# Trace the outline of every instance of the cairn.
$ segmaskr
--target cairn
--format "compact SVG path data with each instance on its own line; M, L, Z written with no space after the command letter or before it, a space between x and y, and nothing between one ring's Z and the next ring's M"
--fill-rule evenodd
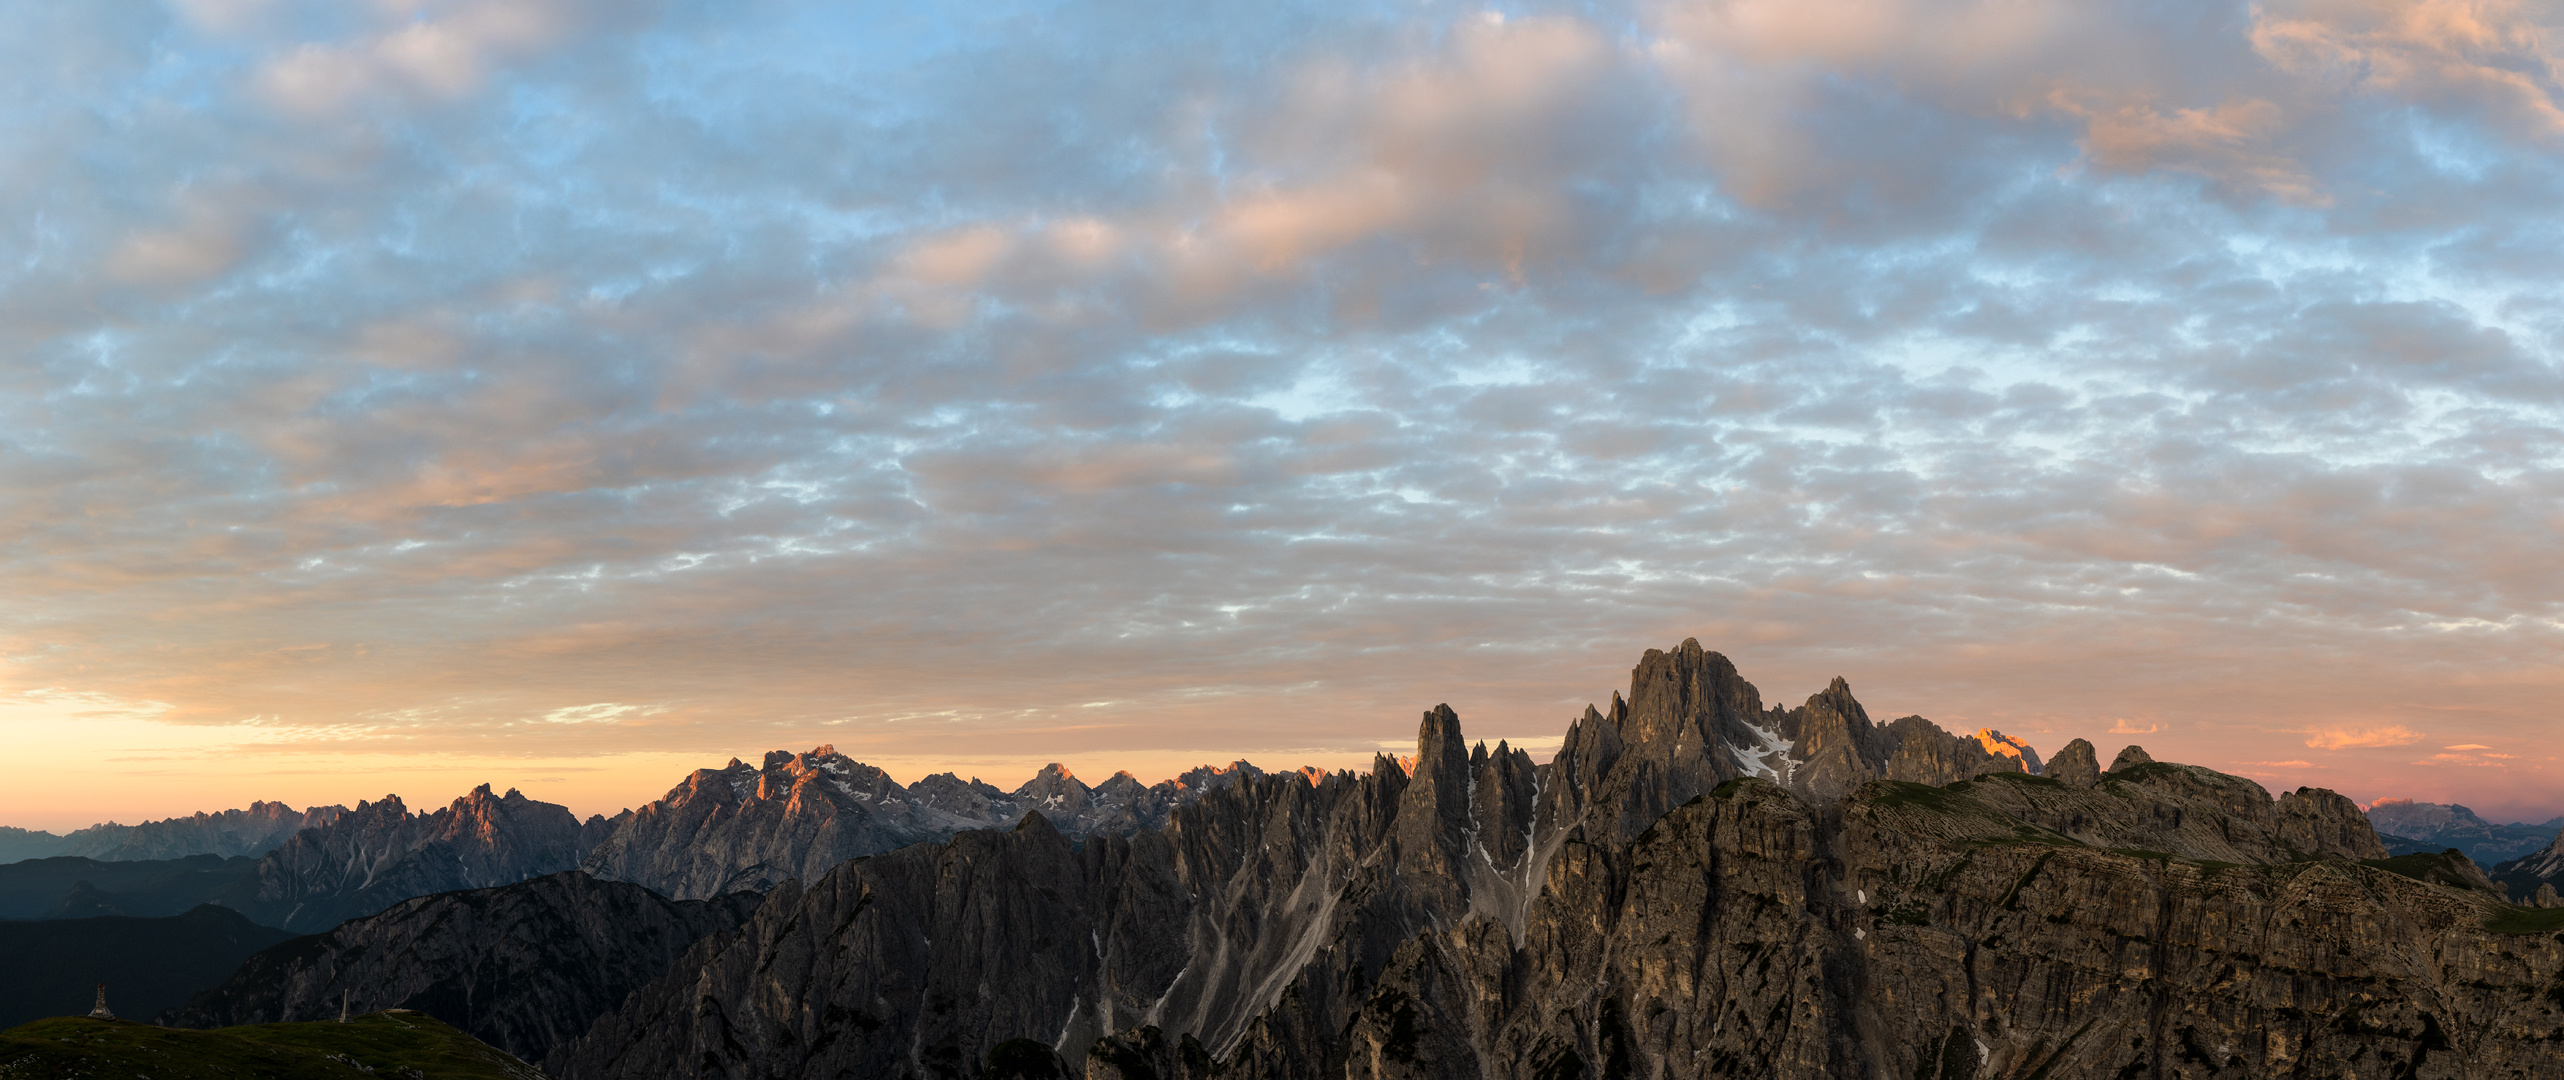
M106 984L102 982L97 984L95 1002L91 1011L87 1014L89 1018L101 1020L113 1020L117 1018L108 1007L106 1000Z

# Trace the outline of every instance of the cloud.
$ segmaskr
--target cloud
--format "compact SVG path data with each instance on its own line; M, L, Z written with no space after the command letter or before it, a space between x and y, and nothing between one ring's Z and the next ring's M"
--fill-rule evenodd
M2388 747L2412 744L2421 740L2422 735L2400 725L2377 728L2340 728L2322 729L2310 733L2304 744L2311 748L2329 750Z
M2480 744L2464 744L2442 747L2448 751L2482 751L2495 749L2492 747Z
M13 152L0 171L0 508L0 684L168 704L151 722L213 730L263 716L262 737L322 755L377 737L439 752L729 754L823 740L886 760L1086 759L1365 751L1444 699L1480 734L1544 746L1646 648L1698 635L1784 704L1844 673L1874 707L2017 731L2143 733L2159 758L2287 758L2312 736L2349 748L2456 705L2487 746L2543 734L2564 639L2564 572L2548 554L2564 500L2564 323L2547 34L2529 8L1732 2L1484 10L1347 4L1061 13L1007 2L929 34L868 8L455 2L397 6L201 1L181 5L37 3L0 50ZM2553 778L2488 768L2468 805L2533 807ZM2344 790L2428 795L2400 764L2338 765Z
M595 703L586 705L555 708L537 718L540 722L561 724L613 723L632 715L647 711L643 706L615 703Z
M2479 110L2509 128L2544 137L2564 136L2564 54L2558 51L2557 23L2550 8L2507 0L2425 0L2404 3L2376 0L2300 0L2259 9L2250 32L2255 50L2284 71L2347 89L2384 93L2436 106Z

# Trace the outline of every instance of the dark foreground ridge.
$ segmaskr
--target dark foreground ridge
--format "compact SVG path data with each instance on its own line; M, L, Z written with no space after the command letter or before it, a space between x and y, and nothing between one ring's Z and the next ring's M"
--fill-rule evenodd
M116 916L36 922L0 922L0 1029L45 1017L84 1013L93 1005L96 984L103 982L114 989L112 1007L124 1015L147 1016L187 1000L192 994L219 983L252 954L292 937L289 933L251 923L236 912L206 904L179 915L156 918Z
M128 1078L159 1080L542 1080L540 1072L434 1019L414 1013L380 1013L338 1022L267 1025L204 1031L170 1029L124 1021L65 1018L37 1021L0 1032L0 1080L54 1080L65 1077Z
M671 901L633 883L600 881L571 870L501 887L436 894L402 901L387 910L250 955L228 979L160 1018L173 1026L204 1028L336 1018L344 1007L360 1012L397 1008L426 1012L522 1059L538 1060L556 1045L579 1035L638 987L664 973L688 947L709 934L735 928L763 898L745 893L704 901Z
M779 885L738 929L712 934L544 1064L558 1078L1087 1076L1088 1080L1728 1077L2048 1078L2564 1077L2564 910L2513 907L2459 856L2391 858L2355 805L2328 790L2301 789L2276 799L2252 781L2122 750L2105 773L2088 742L2069 743L2043 773L1917 718L1873 724L1841 680L1794 709L1768 708L1725 658L1691 643L1641 660L1628 697L1577 719L1553 763L1465 742L1449 708L1425 714L1411 770L1383 756L1368 774L1248 776L1172 808L1164 828L1073 840L1044 815L861 859Z

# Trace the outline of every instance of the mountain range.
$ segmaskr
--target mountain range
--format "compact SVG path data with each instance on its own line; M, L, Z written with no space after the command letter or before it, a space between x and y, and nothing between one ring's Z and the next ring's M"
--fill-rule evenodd
M171 859L197 855L257 857L271 851L304 829L328 826L345 810L339 806L316 806L300 812L283 803L255 802L249 808L197 814L128 826L109 822L80 829L65 835L0 826L0 864L47 857L82 857L104 862Z
M2564 1023L2541 990L2564 971L2564 943L2483 928L2515 911L2484 888L2399 874L2355 803L2308 788L2274 798L2251 781L2124 751L2102 772L2088 743L2071 743L2039 775L1918 720L1873 725L1841 680L1794 709L1768 709L1725 659L1689 643L1642 659L1627 697L1577 719L1553 763L1467 744L1447 707L1424 715L1412 764L1381 757L1367 774L1257 777L1177 808L1165 829L1075 842L1043 817L896 850L777 887L741 928L712 937L543 1065L558 1076L968 1076L1042 1046L1088 1077L1925 1076L2340 1075L2350 1061L2539 1064Z
M2321 788L2272 793L2250 780L2121 749L2109 762L2080 738L2047 757L1997 732L1952 733L1918 716L1876 723L1841 678L1794 707L1768 706L1726 658L1688 642L1641 658L1626 693L1573 719L1553 760L1467 740L1448 706L1423 714L1414 756L1378 756L1367 771L1265 773L1242 762L1147 786L1124 774L1092 787L1054 765L1012 792L945 773L905 785L826 746L693 773L661 799L608 820L484 786L430 813L387 796L300 832L259 860L210 858L229 906L271 925L320 932L266 949L163 1021L205 1026L307 1019L339 1006L418 1008L567 1078L1084 1075L1093 1080L1273 1077L1958 1076L2553 1076L2564 1037L2564 840L2485 872L2461 851L2392 851L2357 804ZM46 859L19 866L141 874L162 864ZM2436 836L2481 821L2450 807Z
M2540 824L2524 823L2492 824L2464 805L2428 803L2402 799L2380 799L2367 808L2367 815L2391 852L2398 854L2459 849L2484 868L2517 859L2546 847L2564 828L2564 816Z
M541 1061L554 1077L1373 1077L1858 1076L2553 1076L2564 1023L2564 909L2512 906L2468 859L2438 852L2391 856L2355 803L2319 788L2271 794L2252 781L2121 749L2106 768L2083 739L2042 761L1912 718L1874 724L1841 680L1794 708L1769 708L1724 658L1689 643L1642 659L1625 696L1574 720L1554 761L1467 741L1448 707L1425 713L1413 757L1378 757L1366 773L1220 771L1137 802L1128 783L1085 789L1058 769L1013 794L954 778L900 788L823 748L702 773L616 826L575 872L419 899L263 953L172 1021L284 1018L373 988ZM960 827L1006 812L1015 819L817 866L813 848L898 844L894 826ZM649 889L601 880L601 870L659 876ZM658 894L770 883L697 901Z

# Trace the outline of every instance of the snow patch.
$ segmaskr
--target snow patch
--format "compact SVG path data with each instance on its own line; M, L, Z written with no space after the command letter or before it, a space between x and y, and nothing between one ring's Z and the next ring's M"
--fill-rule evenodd
M1771 729L1757 725L1740 722L1740 726L1756 737L1760 746L1748 748L1729 746L1730 755L1746 773L1787 786L1793 777L1796 763L1789 758L1791 744Z

